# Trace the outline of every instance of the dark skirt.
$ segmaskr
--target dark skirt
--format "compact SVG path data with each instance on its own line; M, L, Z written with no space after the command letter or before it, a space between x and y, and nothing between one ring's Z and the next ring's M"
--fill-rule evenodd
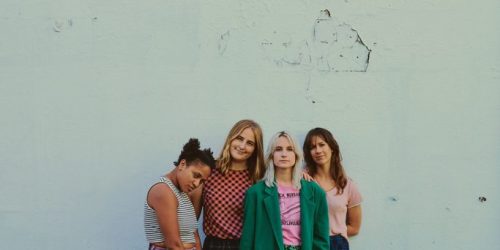
M203 248L203 250L239 250L240 248L240 240L238 239L223 239L215 237L209 236L207 236L204 241Z

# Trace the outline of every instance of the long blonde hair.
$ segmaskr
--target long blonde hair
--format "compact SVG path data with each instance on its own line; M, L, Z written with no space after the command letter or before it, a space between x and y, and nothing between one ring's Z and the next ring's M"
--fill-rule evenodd
M217 160L217 168L222 174L226 174L228 172L231 165L232 158L230 152L230 145L233 140L243 132L246 128L250 128L254 134L255 140L255 146L254 151L250 157L247 161L247 165L252 183L254 183L262 178L264 174L265 170L263 151L263 135L262 130L258 123L252 120L246 119L239 121L233 125L227 136L222 150Z
M302 162L303 158L302 153L295 139L291 136L289 132L282 131L275 134L270 140L266 153L266 165L267 167L265 175L263 179L267 187L271 187L275 185L275 169L273 161L273 155L275 151L278 138L283 137L287 138L293 148L295 155L295 164L293 168L293 173L292 178L293 186L298 189L302 188L301 187L300 181L302 177L302 173L303 167Z

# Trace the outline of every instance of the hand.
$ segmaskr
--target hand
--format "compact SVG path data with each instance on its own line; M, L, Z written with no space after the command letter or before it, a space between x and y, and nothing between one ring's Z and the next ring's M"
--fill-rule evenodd
M310 181L315 181L313 177L308 174L307 171L303 171L303 179L305 179L307 181L312 182Z

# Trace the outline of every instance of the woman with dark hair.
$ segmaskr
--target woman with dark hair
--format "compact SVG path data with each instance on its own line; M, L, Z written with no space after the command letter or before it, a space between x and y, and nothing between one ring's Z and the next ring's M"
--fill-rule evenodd
M146 237L149 242L149 250L182 249L198 250L201 249L199 236L197 232L197 221L193 205L187 194L205 182L210 175L212 169L215 168L215 161L210 149L200 149L200 142L196 139L191 139L184 145L183 149L176 162L174 162L175 167L171 172L161 177L159 181L153 185L149 189L144 207L144 224Z
M304 156L308 172L314 179L325 191L328 204L328 209L330 229L330 250L349 250L348 237L357 235L360 229L362 217L361 204L362 198L357 186L346 174L342 164L342 158L338 144L331 133L327 130L323 128L314 128L307 133L303 146Z
M223 147L216 163L216 168L212 173L203 187L190 194L198 215L203 207L203 229L206 236L203 246L203 250L212 250L216 249L235 250L239 249L240 238L242 233L243 217L243 205L245 193L250 186L263 177L265 170L263 151L263 134L260 126L255 121L246 119L239 121L232 127L227 136Z
M277 132L271 139L266 154L266 162L267 168L263 181L259 182L248 189L245 199L243 232L240 244L242 250L329 250L327 205L324 191L314 182L302 180L302 153L295 140L287 131Z

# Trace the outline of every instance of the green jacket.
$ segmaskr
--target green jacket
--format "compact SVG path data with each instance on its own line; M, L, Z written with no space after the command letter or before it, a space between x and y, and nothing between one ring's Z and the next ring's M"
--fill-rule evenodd
M277 185L268 188L262 180L248 189L245 196L243 230L240 245L241 250L284 250ZM325 192L315 183L301 180L300 200L301 218L301 232L302 250L329 250L329 226L328 213Z

